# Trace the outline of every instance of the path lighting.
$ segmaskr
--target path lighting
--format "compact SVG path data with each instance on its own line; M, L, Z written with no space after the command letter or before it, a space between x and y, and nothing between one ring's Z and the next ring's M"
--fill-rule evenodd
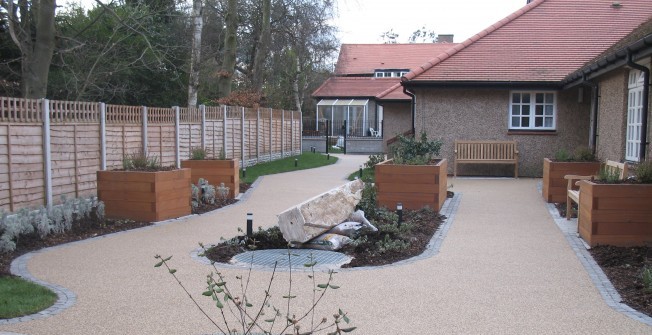
M298 167L298 159L295 158L294 162L294 166L297 167Z
M243 172L242 170L243 174L243 178L246 178L246 167L243 167Z
M363 170L363 166L361 165L360 164L359 173L359 179L362 179Z
M398 218L398 225L400 226L402 222L403 210L403 206L401 202L397 203L396 207Z
M330 160L330 154L327 154L327 160Z
M246 226L247 237L251 238L253 234L253 213L247 213L246 217L247 219L247 228Z

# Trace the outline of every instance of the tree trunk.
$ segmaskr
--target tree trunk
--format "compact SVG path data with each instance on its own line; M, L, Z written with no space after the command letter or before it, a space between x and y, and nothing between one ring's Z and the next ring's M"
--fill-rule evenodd
M302 102L301 92L299 88L299 82L301 74L301 70L299 58L295 56L296 67L296 71L293 80L293 93L297 112L298 111L301 115L302 111L302 106L303 100Z
M199 82L201 51L201 39L203 22L202 13L202 0L194 0L192 13L193 17L193 30L192 45L190 65L188 89L188 103L187 101L188 108L193 108L197 106Z
M19 0L20 16L18 16L13 0L8 0L6 3L10 34L13 41L21 51L21 89L23 97L33 99L46 97L49 70L52 59L54 47L54 21L56 4L56 0L33 0L30 6L26 0ZM32 27L36 31L31 31Z
M225 17L226 25L225 40L222 65L218 79L218 91L220 97L227 97L231 92L231 86L236 63L237 33L237 0L228 0L226 18Z
M265 59L268 54L271 35L271 25L270 21L271 13L271 0L262 0L262 19L261 32L256 51L252 73L253 71L252 80L252 84L254 91L261 93L264 79L263 72L263 67Z

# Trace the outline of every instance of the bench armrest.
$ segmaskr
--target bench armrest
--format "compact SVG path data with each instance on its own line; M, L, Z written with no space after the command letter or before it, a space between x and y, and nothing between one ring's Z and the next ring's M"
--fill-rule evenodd
M579 181L582 180L592 180L596 177L592 176L570 175L566 175L565 174L564 179L568 180L567 190L571 190L573 186L573 185L578 186Z

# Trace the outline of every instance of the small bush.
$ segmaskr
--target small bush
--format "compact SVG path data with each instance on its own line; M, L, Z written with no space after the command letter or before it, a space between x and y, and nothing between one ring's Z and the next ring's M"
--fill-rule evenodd
M647 161L642 163L641 163L637 166L635 171L636 179L639 182L645 184L652 184L652 161Z
M365 183L364 188L362 192L362 197L355 209L363 210L367 218L371 218L376 216L377 206L377 191L375 186L371 183Z
M133 170L136 171L153 170L157 170L161 169L161 165L158 156L153 155L151 156L146 155L143 151L139 151L134 153L123 156L123 169L127 171Z
M193 160L203 160L207 159L208 155L208 151L205 149L201 147L196 147L191 149L190 155L190 159Z
M642 279L645 290L649 292L652 292L652 267L645 266L647 267L644 267L642 272L641 275L641 279Z
M581 162L587 162L596 161L596 159L594 153L589 148L585 147L578 147L575 151L573 158L573 160Z
M555 161L562 162L567 162L572 160L572 157L568 151L564 149L559 149L555 154Z
M403 250L408 248L411 244L409 242L398 239L392 239L388 233L382 240L375 243L378 248L378 252L382 254L384 253Z
M374 155L370 155L369 158L369 160L363 165L367 168L372 169L378 164L384 161L385 159L385 155L383 154L378 154Z
M427 139L427 134L423 132L419 141L418 141L413 137L398 136L398 141L391 148L395 165L396 164L419 165L428 164L434 157L439 156L440 150L443 143L442 141L436 140L431 141Z
M202 205L215 204L216 196L216 190L214 186L209 184L208 181L200 177L197 184L191 184L191 188L192 200L191 204L193 209L196 209ZM228 187L226 190L228 196Z
M616 169L612 169L605 167L607 166L602 166L599 172L598 179L598 180L603 181L607 183L616 183L620 181L620 174L618 170Z

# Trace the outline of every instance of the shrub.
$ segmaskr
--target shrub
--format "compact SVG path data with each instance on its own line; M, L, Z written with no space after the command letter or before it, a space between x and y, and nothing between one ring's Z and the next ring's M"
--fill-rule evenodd
M578 147L575 151L574 153L573 160L581 162L587 162L596 161L595 155L594 154L591 149L590 149L586 147Z
M391 148L395 165L396 164L419 165L428 164L433 158L439 155L443 142L437 140L429 141L425 132L423 132L419 141L412 137L398 136L398 140Z
M202 160L207 159L208 155L208 151L205 149L201 147L196 147L191 149L190 155L190 159L193 160Z
M363 210L367 218L372 218L376 216L377 206L377 190L375 186L371 183L365 183L364 187L362 191L362 196L360 201L356 207L356 209Z
M197 209L199 207L203 205L211 204L215 204L216 196L216 190L214 186L209 184L208 181L203 178L199 178L197 185L191 183L191 188L192 200L191 204L193 209ZM228 187L226 192L228 196Z
M620 181L620 174L618 170L614 169L606 168L608 167L605 166L601 167L599 172L598 179L607 183L616 183Z
M369 159L364 165L365 167L369 169L373 169L376 165L384 161L385 159L385 155L383 154L374 154L376 155L371 155L370 154Z
M572 157L568 151L564 149L559 149L555 154L555 161L564 162L572 161Z
M649 292L652 292L652 267L647 266L643 268L641 275L641 279L642 279L645 290Z
M157 170L161 169L161 165L158 156L153 155L151 156L146 155L143 151L139 151L134 153L123 156L123 169L127 171L133 170L134 171L142 171Z
M652 184L652 161L648 161L638 164L635 171L636 179L636 180L641 183L646 184Z

